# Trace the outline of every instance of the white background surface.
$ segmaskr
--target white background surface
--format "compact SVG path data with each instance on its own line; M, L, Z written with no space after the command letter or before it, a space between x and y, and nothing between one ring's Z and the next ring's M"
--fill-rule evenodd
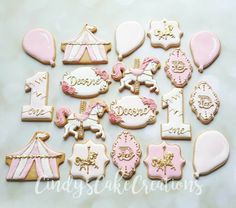
M0 121L1 125L0 142L0 156L1 160L0 167L0 207L7 207L100 207L107 208L126 207L143 207L193 207L235 207L236 168L235 150L236 146L235 137L235 82L236 78L235 63L236 45L235 41L236 35L235 12L236 2L232 0L216 0L192 1L188 0L172 1L99 0L83 1L78 0L70 1L43 0L37 1L23 0L19 1L7 0L1 0L0 7L0 69L2 73L0 77ZM60 50L60 43L76 36L85 23L93 24L98 27L97 37L113 42L113 48L109 55L109 64L103 66L110 72L117 59L114 48L114 31L117 25L127 20L137 20L147 30L150 19L159 20L163 18L177 20L180 24L181 29L184 33L180 47L190 56L189 42L191 35L202 30L214 31L220 38L222 45L222 52L219 58L202 74L198 73L195 65L193 75L188 85L184 90L185 100L185 123L191 123L193 131L193 141L170 141L181 146L182 150L182 155L186 160L184 171L183 180L193 180L192 161L192 150L193 142L197 135L207 130L214 129L223 133L229 140L231 152L230 158L227 164L217 171L205 177L200 178L199 183L202 187L202 194L197 196L187 190L171 191L167 193L158 190L146 195L142 192L140 194L134 195L129 191L121 195L108 191L98 195L88 196L84 193L81 198L74 199L70 193L51 191L46 192L40 195L36 195L34 190L35 182L24 183L6 182L5 179L8 169L4 162L4 156L21 148L28 142L34 132L38 130L48 131L52 136L47 142L52 149L66 152L67 159L71 154L71 150L75 140L71 137L66 141L62 140L63 129L59 129L52 123L38 123L34 122L24 123L20 121L21 106L29 103L29 94L24 94L24 82L26 78L30 77L38 71L46 71L50 73L50 83L49 104L58 107L64 105L79 111L79 100L63 94L59 86L60 81L64 72L69 72L78 67L69 65L65 66L61 63L63 54ZM27 31L39 27L47 29L55 36L57 47L57 65L55 69L41 64L25 54L21 47L22 38ZM195 84L201 80L205 80L209 82L218 94L221 100L220 110L214 121L209 125L205 126L200 123L192 112L188 103L190 94ZM170 91L173 87L162 69L155 76L161 91L161 95L150 94L146 87L141 87L141 95L149 96L156 100L160 111L155 124L140 130L131 131L142 145L143 155L142 159L146 158L146 149L148 144L157 144L161 143L159 123L166 121L166 110L160 110L160 99L162 94ZM154 55L160 58L163 66L171 49L167 52L161 49L155 49L150 46L150 41L147 37L144 45L137 51L123 61L128 65L133 65L133 58L138 57L143 58L150 55ZM123 130L119 127L110 125L107 113L102 120L107 137L105 142L110 153L112 144L118 134ZM99 97L110 103L112 99L131 94L128 90L118 94L119 83L113 82L108 93ZM67 179L69 171L69 165L66 160L60 168L62 182ZM106 171L107 175L102 183L113 178L117 169L110 163ZM146 177L146 168L142 162L137 171L137 175L142 175L145 180L149 181ZM103 142L95 139L95 135L86 131L86 139L91 139L98 142Z

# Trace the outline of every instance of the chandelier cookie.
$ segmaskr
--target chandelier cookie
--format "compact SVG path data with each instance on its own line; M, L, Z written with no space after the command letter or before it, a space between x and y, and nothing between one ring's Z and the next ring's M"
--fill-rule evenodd
M104 70L99 68L91 67L81 67L69 73L67 72L64 74L62 82L61 81L62 90L64 93L73 97L82 98L89 98L98 96L99 94L107 92L109 88L109 84L112 82L109 79L109 74Z
M201 176L209 174L222 166L227 162L229 155L229 144L227 140L224 135L217 131L206 131L198 137L197 138L195 142L194 149L193 161L194 175L197 179Z
M138 22L133 21L129 21L127 22L121 23L117 28L115 33L116 51L117 52L119 61L122 61L124 57L126 57L138 49L143 43L145 39L145 32L143 28Z
M76 39L70 41L64 42L61 45L61 49L64 53L63 63L66 64L104 64L108 63L107 52L111 51L111 43L100 39L96 37L93 33L97 32L97 27L86 24L83 28L79 35Z
M21 116L22 121L51 121L53 116L53 107L47 105L48 95L48 88L49 76L48 72L38 72L33 76L27 79L25 83L25 92L30 92L31 90L31 100L29 105L25 105L22 107L22 111Z
M74 136L76 140L85 138L84 137L84 130L91 130L92 132L96 132L96 137L100 138L105 139L105 134L102 126L99 122L99 117L100 119L107 110L108 112L108 107L104 101L96 99L92 100L91 100L89 105L87 107L87 105L86 101L81 101L80 108L80 113L73 113L69 108L63 107L58 109L56 113L56 119L55 124L59 127L64 127L65 131L63 138L65 139L70 136Z
M35 132L32 138L29 143L25 147L25 148L21 150L6 156L6 164L10 166L6 179L9 181L26 181L47 180L55 180L59 179L59 165L63 163L65 157L64 153L56 152L52 150L43 142L51 136L47 132L43 132L37 131L39 132Z
M179 47L181 38L183 36L183 32L179 29L179 25L178 22L174 21L169 21L165 19L164 19L160 21L151 21L150 24L150 29L147 35L150 39L152 47L160 47L166 50L172 47Z
M156 119L156 115L158 114L157 106L154 100L147 98L134 95L136 96L126 96L122 98L119 100L115 100L111 103L109 113L109 119L112 124L116 124L124 128L133 129L145 127L146 125L155 123Z
M179 49L174 49L174 51L170 53L169 58L166 63L164 68L168 78L170 79L172 84L176 87L182 88L183 87L186 85L191 77L192 72L192 68L191 64L189 60L183 52Z
M149 145L148 148L147 158L143 161L147 167L148 177L151 179L157 179L161 180L165 183L166 183L171 180L177 180L182 178L182 170L185 164L185 160L182 158L181 154L181 150L179 146L178 145L168 144L165 142L163 142L159 145Z
M120 173L124 179L130 179L135 173L136 169L140 162L140 160L142 153L140 148L140 144L135 140L135 137L128 132L127 131L123 131L118 137L113 146L111 155L113 163L119 168Z
M145 58L140 67L140 61L139 59L135 59L134 63L134 67L128 69L124 64L120 62L116 64L113 68L112 78L117 81L120 81L120 84L119 91L121 91L125 88L129 89L132 93L136 94L140 94L139 93L140 84L143 84L150 88L150 92L154 92L157 94L159 93L159 89L156 81L153 77L153 76L161 66L160 61L156 58L152 57L149 57Z
M25 52L32 57L42 63L45 64L51 65L51 67L55 67L56 51L55 41L54 39L50 32L44 29L38 28L37 29L33 29L27 33L24 37L22 45Z
M187 140L191 139L191 127L189 124L185 124L184 121L184 110L183 93L183 89L179 88L175 88L163 96L162 97L162 108L168 108L168 114L167 112L168 117L167 119L168 123L161 124L161 135L162 139L187 139Z
M104 177L105 175L105 168L108 164L109 163L109 159L106 154L106 146L103 144L96 144L89 140L88 142L84 143L77 143L73 145L73 150L72 155L69 159L69 161L71 165L71 169L70 173L74 179L79 179L77 178L84 180L85 182L89 182L96 179L100 179Z

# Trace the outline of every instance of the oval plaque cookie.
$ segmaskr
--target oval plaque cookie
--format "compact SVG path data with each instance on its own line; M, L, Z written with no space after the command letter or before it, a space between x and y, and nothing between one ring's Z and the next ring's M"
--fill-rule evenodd
M63 79L61 83L63 92L68 95L79 98L89 98L98 96L99 94L107 92L109 88L109 84L111 83L109 79L109 74L103 69L101 69L93 67L82 67L75 70L70 73L65 73L63 77Z
M133 129L145 127L146 125L154 123L156 120L156 116L158 112L157 110L157 106L154 100L145 97L137 96L125 96L119 100L115 100L111 103L110 108L109 115L109 119L111 123L116 124L124 128Z

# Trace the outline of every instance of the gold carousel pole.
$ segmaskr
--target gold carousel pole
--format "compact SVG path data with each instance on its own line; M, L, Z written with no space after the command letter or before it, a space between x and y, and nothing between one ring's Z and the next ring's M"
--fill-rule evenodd
M136 76L136 80L134 84L134 94L139 94L140 86L140 82L138 80L138 76ZM135 60L134 58L134 67L135 69L139 69L140 67L140 59L136 58Z

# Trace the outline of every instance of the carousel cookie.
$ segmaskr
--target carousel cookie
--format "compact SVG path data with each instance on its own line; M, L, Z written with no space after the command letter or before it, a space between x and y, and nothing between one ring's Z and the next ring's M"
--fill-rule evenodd
M111 155L113 163L119 168L119 172L125 180L126 179L130 179L135 173L136 169L140 162L142 152L140 148L140 144L135 140L135 137L128 132L127 131L123 131L118 137L113 146Z
M186 85L191 77L192 72L192 68L191 64L189 60L186 56L184 52L183 52L179 49L175 49L170 53L169 58L166 62L165 67L166 68L164 68L168 78L172 81L171 82L175 87L182 88Z
M185 160L182 158L181 154L181 150L179 146L178 145L168 144L165 142L163 142L159 145L149 145L148 148L147 158L143 161L147 167L148 177L151 179L157 179L162 181L166 183L171 180L178 180L182 178L182 174L183 170L182 170L185 164Z
M48 72L37 72L35 75L27 79L25 83L25 92L31 92L31 100L29 105L25 105L22 107L22 111L21 116L22 121L51 121L53 116L53 107L47 105L48 99L48 88L49 76Z
M206 82L203 81L198 83L190 97L190 105L192 110L196 115L199 120L204 124L208 124L213 120L219 109L220 103L220 102L217 95L213 90L211 86Z
M179 29L179 25L178 22L174 21L171 21L164 19L160 21L151 21L150 24L150 29L147 35L150 38L152 47L160 47L166 50L172 47L179 47L181 38L183 36L183 32Z
M96 133L96 137L100 138L105 139L105 134L102 126L99 122L99 117L100 119L107 110L108 112L108 107L106 103L102 100L94 99L95 100L91 100L88 106L87 105L86 101L81 101L80 108L80 113L73 113L69 108L63 107L58 109L56 113L56 119L55 124L59 127L64 127L65 131L63 138L65 139L70 136L74 136L76 140L85 138L84 137L84 131L87 130L91 130L91 131Z
M107 54L111 49L111 43L98 38L93 34L97 31L97 27L86 24L83 28L79 35L76 39L70 41L64 42L61 45L61 49L64 53L63 63L66 64L107 64L108 62Z
M145 39L145 32L143 28L138 22L133 21L129 21L127 22L121 23L117 28L115 33L116 51L117 52L119 61L122 61L123 58L126 57L138 49L143 43Z
M160 67L161 66L160 61L156 58L152 57L148 57L146 58L145 58L140 67L140 61L139 59L135 59L133 68L127 68L124 64L120 62L115 65L114 65L113 69L112 78L117 81L120 81L120 86L119 91L121 91L125 88L129 89L132 93L137 94L139 94L140 83L141 84L145 85L150 88L150 92L154 92L157 94L159 93L159 89L156 81L153 77L154 75Z
M156 119L156 115L158 114L157 106L154 100L145 97L137 96L125 96L119 100L115 100L111 103L109 111L109 119L112 124L115 124L128 129L133 129L142 128L149 124L151 124L155 123Z
M62 90L64 93L73 97L82 98L88 98L95 97L102 93L106 93L109 89L109 85L111 82L109 79L109 74L104 70L99 68L91 67L81 67L69 73L67 72L64 74L62 82L61 81Z
M81 179L88 183L89 182L96 179L102 179L105 175L105 169L109 162L109 159L106 153L106 146L103 144L95 144L90 140L85 143L77 143L73 145L73 149L72 156L68 159L71 165L71 168L70 173L74 179Z
M25 147L25 148L21 150L6 156L6 163L10 168L7 175L6 179L9 181L26 181L47 180L55 180L59 179L59 165L64 162L65 154L60 152L56 152L52 150L43 142L51 136L47 132L43 132L37 131L33 136L29 143Z

